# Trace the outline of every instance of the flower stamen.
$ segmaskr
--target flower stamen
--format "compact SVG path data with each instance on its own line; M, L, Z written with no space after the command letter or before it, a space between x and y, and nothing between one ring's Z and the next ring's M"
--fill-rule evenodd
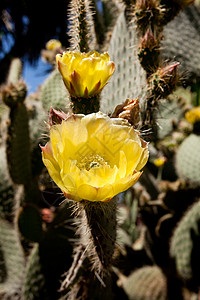
M88 171L93 168L95 167L99 167L107 165L109 165L107 161L101 156L98 154L93 153L87 156L82 157L77 164L76 164L79 169L82 170L84 169Z

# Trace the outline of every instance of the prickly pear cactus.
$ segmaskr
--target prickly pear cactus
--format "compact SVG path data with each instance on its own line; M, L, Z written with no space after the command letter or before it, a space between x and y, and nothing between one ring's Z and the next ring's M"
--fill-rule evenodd
M128 278L124 280L123 285L123 287L128 296L130 300L167 300L167 284L166 279L160 268L156 266L148 266L141 268L132 273Z
M46 113L43 107L42 108L42 103L38 100L31 99L27 99L26 102L29 118L29 128L32 128L29 132L30 142L31 160L31 164L32 176L38 176L41 172L44 166L43 165L41 157L41 153L40 149L39 144L42 144L45 138L43 133L46 133L46 128L44 120L46 119Z
M160 139L162 139L170 134L173 130L173 123L178 123L178 122L181 118L183 115L183 110L181 106L177 100L175 99L165 99L159 103L158 110L156 114L155 118L158 124L157 132L159 140Z
M0 240L1 248L3 256L3 261L0 261L0 265L5 263L6 273L6 279L0 285L0 299L5 300L3 299L7 299L20 300L21 286L24 278L25 260L23 251L19 239L17 231L6 221L0 220Z
M46 130L44 121L46 117L46 111L43 109L42 104L39 100L36 100L29 98L26 101L27 111L28 109L29 123L29 128L31 128L30 132L29 133L30 139L31 145L30 143L31 149L32 151L34 147L38 146L39 142L41 141L43 137L42 135Z
M178 172L180 178L184 178L190 181L199 185L200 185L200 167L199 169L200 163L200 151L199 153L200 145L200 136L193 134L191 134L186 138L180 146L177 152L176 157L176 166L177 174Z
M0 217L4 219L10 219L10 218L13 213L13 209L15 205L14 200L14 189L12 185L8 171L8 169L6 157L6 149L7 148L2 145L0 148L0 166L1 164L0 173Z
M45 281L44 276L42 272L39 253L39 248L38 244L35 244L34 248L33 248L28 260L26 267L25 275L25 279L22 290L22 300L29 300L43 298L41 299L47 300L48 299L46 294L45 285Z
M49 111L52 105L54 109L59 109L64 110L69 102L68 97L67 89L65 87L59 72L55 69L51 74L45 81L41 89L41 98L42 104L45 110L45 111Z
M126 98L131 98L140 97L140 103L142 102L142 98L145 94L146 78L145 72L141 66L138 59L137 54L137 48L138 40L136 31L136 27L134 22L127 24L124 11L122 11L118 18L118 19L112 33L112 35L108 49L107 49L111 58L115 63L115 72L107 85L102 92L101 111L106 112L112 111L115 106L126 100Z
M199 261L199 256L198 254L200 249L199 246L199 241L195 244L194 235L199 237L200 231L199 233L200 215L200 201L199 201L193 205L182 219L175 230L172 238L171 243L170 253L172 257L175 261L177 271L180 277L186 280L198 280L198 284L200 283L198 274L197 278L193 278L195 274L194 269L193 270L194 265L199 266L200 262ZM194 257L194 252L197 254Z
M162 45L162 53L165 58L175 59L180 61L185 70L189 71L191 77L191 74L196 76L200 76L200 54L199 50L198 50L200 46L199 25L200 11L200 7L193 5L191 5L183 11L171 22L165 27L164 32L164 37Z

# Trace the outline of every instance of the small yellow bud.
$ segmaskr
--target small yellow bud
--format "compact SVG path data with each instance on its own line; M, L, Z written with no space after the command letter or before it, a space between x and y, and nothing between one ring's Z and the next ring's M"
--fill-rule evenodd
M200 106L196 106L198 107L195 107L187 112L186 111L185 117L188 122L192 124L196 123L196 122L200 121Z
M62 45L60 41L55 39L53 39L49 40L46 44L46 49L49 50L54 50L62 47Z
M167 159L165 158L167 157L160 157L156 159L153 161L153 162L155 166L160 167L164 165Z

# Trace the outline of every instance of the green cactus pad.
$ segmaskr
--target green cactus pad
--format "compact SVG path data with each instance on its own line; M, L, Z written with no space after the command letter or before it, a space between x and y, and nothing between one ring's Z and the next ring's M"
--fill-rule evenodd
M44 133L46 133L46 129L44 120L47 118L43 107L41 102L30 98L31 99L26 100L27 107L29 116L29 128L31 128L30 133L29 131L30 139L31 161L32 177L36 176L41 174L42 169L44 168L44 163L43 165L41 154L41 150L39 146L40 142L42 144L46 138L44 138Z
M163 42L161 47L164 58L176 60L180 62L185 71L186 69L191 80L191 75L195 77L200 75L200 50L199 52L200 44L199 28L200 24L200 6L195 5L191 5L186 8L171 22L164 28L164 37Z
M186 138L180 146L177 152L176 159L176 169L178 174L180 178L183 178L199 185L200 185L200 136L194 135L196 134L192 134Z
M29 131L31 146L31 150L35 147L37 147L39 143L43 138L43 135L46 131L45 123L44 122L47 117L47 113L45 111L42 106L42 104L40 101L29 98L29 99L26 100L26 104L28 112L29 118L29 128L31 128L30 133Z
M159 102L158 110L155 115L155 118L158 124L157 130L158 138L161 139L162 139L170 134L173 130L173 122L178 122L181 118L183 114L183 110L180 106L178 102L174 99L172 100L168 100L166 99Z
M20 299L20 293L22 282L23 282L25 265L25 260L22 248L19 239L18 235L14 227L4 220L0 220L0 238L1 248L3 256L4 262L0 262L0 264L4 263L6 270L7 276L4 282L0 284L0 299Z
M45 110L48 111L50 110L51 106L55 109L57 109L64 110L69 103L69 96L66 88L64 85L62 78L60 74L57 70L54 70L48 78L47 78L42 86L41 91L41 98L42 104Z
M129 300L166 300L167 298L167 284L166 279L160 268L156 266L147 266L142 268L141 268L132 273L123 283L123 287L129 298Z
M25 273L25 279L22 290L22 300L28 300L39 299L48 300L45 289L45 279L43 274L42 271L41 262L40 264L39 247L37 243L32 250L32 251L28 259L28 260Z
M0 148L0 167L1 165L0 172L0 217L4 219L11 220L12 218L13 212L15 205L14 193L14 189L12 185L8 171L8 167L6 157L6 149L3 144Z
M114 28L108 49L107 49L111 59L115 64L115 71L108 83L104 88L102 92L101 111L106 112L113 112L114 108L126 100L126 98L135 98L139 96L140 104L145 94L146 80L146 74L139 62L137 54L137 49L138 41L135 24L132 21L128 26L127 24L124 11L122 11L118 18L118 19Z
M42 225L42 221L39 210L35 207L32 205L26 205L26 206L22 208L19 214L18 219L18 226L21 233L24 237L33 242L39 242L41 239L43 235Z
M191 263L192 257L192 252L195 246L198 247L200 246L194 244L191 235L191 231L193 230L195 234L199 235L200 234L198 226L198 222L200 222L200 201L193 205L182 219L175 230L171 241L171 245L170 252L171 256L175 259L176 267L178 274L185 280L191 280L193 276L193 271ZM199 265L198 261L196 261L196 264ZM199 248L196 249L199 251Z

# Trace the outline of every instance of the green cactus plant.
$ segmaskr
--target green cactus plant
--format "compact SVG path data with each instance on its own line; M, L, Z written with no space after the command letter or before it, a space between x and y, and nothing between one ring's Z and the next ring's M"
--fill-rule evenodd
M6 157L6 147L2 146L0 146L0 166L1 164L0 173L0 217L4 219L8 219L12 218L13 213L13 209L15 205L14 202L14 189L11 182L8 170L7 162Z
M119 15L113 30L111 38L108 45L106 49L108 51L111 58L115 63L115 72L107 85L103 90L101 96L102 99L100 108L104 113L113 112L114 107L127 99L125 98L133 98L140 97L140 106L143 103L146 91L146 73L140 65L137 55L137 51L134 47L138 44L138 40L136 32L136 27L134 23L127 24L124 10Z
M153 51L147 47L140 48L140 62L145 57L144 61L148 75L139 64L137 47L139 43L138 29L131 14L134 10L135 3L157 5L164 15L161 4L168 5L165 1L146 1L124 0L126 9L116 1L103 0L103 10L99 13L103 19L104 28L109 31L111 22L114 29L107 33L104 48L109 51L110 56L116 65L116 72L93 106L92 99L70 98L57 70L53 71L43 85L36 99L30 97L24 102L26 94L25 84L20 80L22 63L18 60L13 61L8 78L8 84L4 93L4 101L10 108L10 123L8 127L8 142L7 146L11 177L15 183L25 185L16 188L10 179L7 170L7 164L1 162L5 160L5 149L4 140L7 132L0 133L0 274L0 298L7 300L58 299L61 291L61 299L111 299L115 298L141 300L156 300L175 299L176 294L167 295L168 286L164 275L158 266L148 266L137 270L128 276L130 271L152 260L160 239L154 234L160 235L157 224L173 207L159 200L155 201L160 195L160 182L155 180L147 165L146 176L143 182L152 199L147 199L141 204L138 200L141 186L137 187L126 194L126 214L118 230L116 214L117 199L113 199L106 203L100 202L91 202L83 200L74 207L78 215L72 216L71 201L65 200L63 204L56 206L64 199L55 193L61 190L49 188L50 179L45 172L41 173L43 167L38 144L47 141L41 134L47 131L43 122L51 106L63 110L72 110L76 113L90 113L99 110L99 100L101 100L101 111L112 112L115 106L130 98L138 98L142 113L147 109L154 121L161 117L162 127L155 138L156 142L173 131L172 110L178 123L183 112L181 105L176 101L165 100L162 104L157 100L163 98L162 87L166 88L167 93L171 93L171 72L168 76L169 82L162 86L162 79L159 73L162 64L159 53L160 34L164 21L159 18L152 18L145 26L156 30L155 38L158 43L153 45ZM71 50L79 49L83 52L96 49L102 49L102 45L97 45L94 33L93 18L89 0L71 0L70 21ZM123 257L116 254L119 245L127 259L129 268L119 268L126 271L127 278L122 283L123 290L117 285L119 272L111 265ZM195 246L193 250L198 250L199 224L197 219L197 225L189 227L191 242ZM13 220L16 216L26 256L26 262ZM145 222L148 217L152 220L151 229L146 229ZM116 13L110 18L109 13L114 3ZM78 234L74 235L73 222L77 222ZM149 259L142 257L147 248ZM70 259L74 245L74 262ZM152 19L159 20L160 24L154 24ZM166 237L161 233L167 249ZM160 113L152 115L158 107ZM145 12L138 13L151 15L151 11ZM140 244L140 250L136 249L135 244ZM66 279L60 276L66 271ZM158 154L157 144L155 143L156 155ZM171 269L166 263L167 273ZM24 205L17 212L19 204ZM140 18L140 28L144 27ZM191 173L197 169L193 165ZM47 201L42 196L48 194ZM175 210L169 215L172 219ZM162 256L167 259L165 250ZM190 262L192 269L195 262ZM144 209L148 212L146 219ZM131 263L128 259L133 255ZM143 35L149 30L143 30ZM132 244L139 238L138 243ZM70 106L70 99L74 107ZM17 199L16 192L20 192ZM29 241L38 243L33 245ZM147 50L149 57L145 56ZM195 177L200 177L198 172ZM160 259L155 258L156 263Z
M21 292L21 287L24 277L25 263L25 259L21 244L16 229L10 224L6 221L0 219L0 238L1 248L3 255L3 262L0 264L4 263L6 270L6 278L4 282L0 284L0 297L2 300L7 299L14 299L19 300Z
M8 129L7 146L7 157L9 170L12 180L16 183L20 184L24 184L31 180L31 175L30 151L29 135L28 118L27 110L24 104L20 103L14 108L16 109L11 109L10 114L10 118L11 122Z
M35 244L31 252L26 266L25 275L25 279L23 285L22 291L22 295L21 299L24 300L29 300L43 298L41 299L47 300L49 299L47 295L46 289L45 286L45 280L44 276L42 272L42 267L40 261L39 248L38 244Z
M185 139L178 149L176 156L176 169L178 174L180 178L183 178L190 181L191 182L200 185L200 170L198 166L200 165L200 156L199 152L200 146L200 136L193 134L191 134Z
M10 85L10 83L14 84L17 83L22 75L22 63L20 59L19 58L16 58L12 59L9 69L8 78L7 76L7 81Z
M197 281L198 286L200 283L198 275L198 270L196 274L194 266L198 268L199 264L200 264L198 256L199 249L199 241L197 240L195 241L194 234L199 239L200 208L200 200L189 209L185 215L181 220L177 226L173 234L171 241L170 253L171 257L175 260L176 269L180 277L184 280L188 281L190 280Z
M59 72L55 69L45 81L43 85L42 85L40 98L44 109L46 110L44 111L49 111L51 107L52 105L54 109L58 109L65 110L67 106L69 103L67 90L65 87Z
M191 5L183 11L171 22L164 28L164 34L165 38L163 39L161 49L162 57L166 59L175 59L181 62L182 68L186 71L191 74L185 78L191 80L191 77L199 76L200 72L200 54L198 50L200 45L199 29L199 25L200 7L195 5Z
M167 300L167 281L164 274L158 266L146 266L144 267L139 269L135 271L125 279L123 280L122 281L122 285L130 300Z
M158 123L157 133L158 137L158 139L162 139L171 134L173 130L173 126L177 126L178 123L183 115L184 111L182 107L182 103L181 102L173 98L171 99L166 99L161 101L158 106L158 109L155 115L155 118Z
M72 0L70 6L69 13L70 23L70 27L69 34L71 38L70 43L70 49L73 50L79 50L82 52L87 52L96 48L95 46L96 44L96 39L93 22L91 10L91 1L89 0Z

